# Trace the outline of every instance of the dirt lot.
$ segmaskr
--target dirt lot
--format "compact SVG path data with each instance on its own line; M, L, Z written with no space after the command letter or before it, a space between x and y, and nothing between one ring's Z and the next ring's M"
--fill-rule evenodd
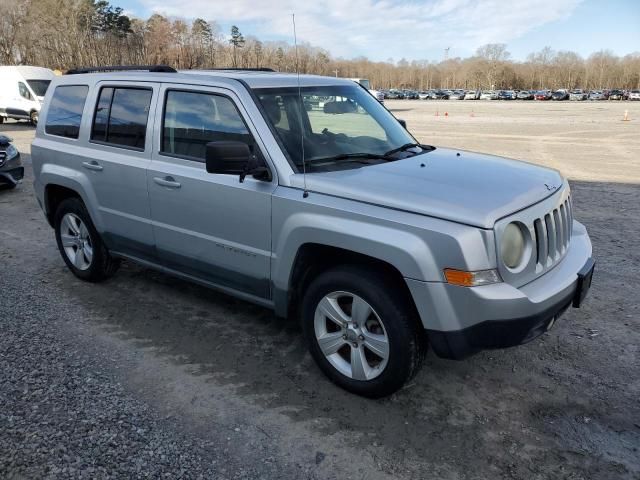
M0 296L0 392L15 392L0 412L0 477L56 477L74 462L81 470L102 465L101 475L144 475L145 470L125 469L145 452L144 446L119 451L127 442L96 443L100 428L78 441L77 418L95 416L90 408L121 411L134 404L142 428L172 444L174 463L158 460L150 476L194 477L196 472L214 472L218 478L491 479L640 479L640 297L637 276L640 272L640 103L389 101L387 105L425 143L504 155L558 168L572 180L576 217L589 228L598 264L590 296L584 308L568 312L551 332L524 347L484 353L458 363L430 356L416 380L391 398L373 402L347 394L326 381L307 354L297 325L275 318L269 311L127 263L112 280L96 286L76 280L66 269L56 249L54 238L32 194L29 146L34 131L25 124L5 123L0 130L14 137L27 166L27 181L16 190L0 192L0 284L12 292ZM76 389L54 401L43 401L48 388L32 389L33 382L57 382L44 366L53 357L73 369L79 364L79 383L97 382L98 388L79 404L73 402ZM51 435L70 453L65 456L55 447L32 447L35 438L44 444ZM41 422L28 421L32 404L48 413ZM205 447L193 464L185 463L188 453ZM74 412L68 421L60 420L60 409ZM111 396L103 394L115 384L119 390ZM30 348L30 336L42 342ZM621 121L626 108L632 121Z

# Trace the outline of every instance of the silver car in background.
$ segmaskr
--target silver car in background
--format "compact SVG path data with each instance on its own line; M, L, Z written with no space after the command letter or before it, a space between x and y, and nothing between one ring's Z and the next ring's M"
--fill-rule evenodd
M572 101L582 101L587 100L588 96L587 92L581 89L575 89L570 91L569 98Z
M460 359L484 349L509 347L531 341L553 327L567 307L580 307L589 289L594 268L591 243L585 227L574 219L573 197L568 181L555 170L503 158L422 144L364 88L347 79L260 71L176 71L166 66L149 66L130 72L80 69L53 80L45 99L32 148L35 196L52 228L62 259L75 277L95 283L114 275L123 258L258 304L300 322L312 357L331 380L351 392L374 398L394 393L417 373L428 346L441 358Z

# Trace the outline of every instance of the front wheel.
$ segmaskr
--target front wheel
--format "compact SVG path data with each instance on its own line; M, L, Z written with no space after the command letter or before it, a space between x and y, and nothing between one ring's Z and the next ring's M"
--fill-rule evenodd
M37 111L33 111L30 115L30 121L33 126L37 126L37 125L39 118L39 114Z
M343 266L324 272L310 284L303 298L302 307L303 330L312 356L322 371L336 384L353 393L372 398L387 396L398 390L417 373L424 357L426 346L424 331L420 326L409 296L376 270L365 267Z

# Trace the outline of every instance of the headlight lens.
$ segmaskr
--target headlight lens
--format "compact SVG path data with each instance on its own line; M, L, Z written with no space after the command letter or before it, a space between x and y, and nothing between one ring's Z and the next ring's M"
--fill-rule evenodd
M514 269L521 265L521 264L525 250L525 238L521 226L516 223L509 223L502 234L501 247L501 256L504 263L509 268Z
M18 151L17 150L14 146L10 144L7 148L6 151L7 156L7 160L11 160L12 159L18 155Z

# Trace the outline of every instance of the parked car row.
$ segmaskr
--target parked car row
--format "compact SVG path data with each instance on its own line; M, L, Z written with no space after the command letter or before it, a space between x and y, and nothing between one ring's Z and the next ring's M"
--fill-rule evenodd
M432 100L531 100L545 101L550 100L560 101L569 100L573 101L596 100L640 100L640 89L628 90L615 89L593 90L574 89L572 90L564 89L552 90L548 89L536 90L475 90L453 89L432 89L424 91L417 91L405 89L380 90L385 99L409 99Z

